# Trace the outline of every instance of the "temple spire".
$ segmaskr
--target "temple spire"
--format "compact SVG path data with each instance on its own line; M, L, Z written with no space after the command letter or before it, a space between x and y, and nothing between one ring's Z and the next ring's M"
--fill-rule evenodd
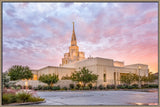
M74 21L73 24L73 32L75 32L74 29Z
M73 29L71 41L71 46L77 46L76 35L75 34L74 25L74 21L73 24Z

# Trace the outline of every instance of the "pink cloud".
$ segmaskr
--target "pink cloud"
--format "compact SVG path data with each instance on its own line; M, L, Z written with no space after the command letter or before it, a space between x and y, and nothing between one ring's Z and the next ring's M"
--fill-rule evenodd
M155 22L158 21L158 9L154 6L140 4L134 3L125 3L121 4L115 3L118 5L108 5L108 4L104 7L98 7L99 11L93 11L94 6L87 7L91 4L82 7L76 7L74 3L67 8L64 9L73 8L74 11L67 11L69 12L62 15L64 5L58 9L52 11L45 14L41 14L37 11L32 13L25 11L24 20L13 14L18 11L19 7L25 8L29 10L30 4L21 4L14 8L8 7L10 10L6 11L8 16L4 17L3 30L3 45L4 52L3 57L4 61L3 64L4 70L14 64L19 64L28 65L32 68L38 69L50 65L59 65L64 54L64 53L69 51L70 42L72 33L72 21L75 21L75 28L78 44L81 43L80 50L82 50L87 54L85 55L90 55L114 59L115 60L123 60L126 64L141 63L145 63L150 65L153 71L157 71L158 66L157 62L158 58L158 24ZM11 12L12 8L14 10L12 14ZM87 12L90 14L83 14ZM34 17L34 20L30 19Z

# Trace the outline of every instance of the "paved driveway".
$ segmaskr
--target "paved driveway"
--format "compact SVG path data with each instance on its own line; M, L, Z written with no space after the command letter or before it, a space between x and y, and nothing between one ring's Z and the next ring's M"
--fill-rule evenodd
M37 94L41 97L46 99L46 103L37 104L40 105L133 105L140 104L138 105L145 104L149 104L153 105L158 104L158 91L156 92L146 92L128 91L47 91L43 92L37 91Z

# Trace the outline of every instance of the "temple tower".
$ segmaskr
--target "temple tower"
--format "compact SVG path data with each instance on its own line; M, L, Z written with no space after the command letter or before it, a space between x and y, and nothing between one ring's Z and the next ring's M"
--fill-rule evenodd
M85 59L85 55L84 52L79 52L79 47L77 46L76 33L75 35L74 21L73 24L73 28L71 40L71 46L69 48L69 52L64 54L64 58L62 58L62 65L66 64L71 63L82 60L83 59Z

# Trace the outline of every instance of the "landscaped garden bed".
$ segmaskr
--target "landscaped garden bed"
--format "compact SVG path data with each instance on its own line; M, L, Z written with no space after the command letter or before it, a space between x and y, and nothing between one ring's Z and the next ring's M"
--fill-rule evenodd
M45 99L39 97L33 94L32 91L28 90L20 90L16 91L11 89L9 91L7 90L3 91L2 100L2 104L5 105L9 105L7 104L12 105L22 105L31 104L45 102Z

